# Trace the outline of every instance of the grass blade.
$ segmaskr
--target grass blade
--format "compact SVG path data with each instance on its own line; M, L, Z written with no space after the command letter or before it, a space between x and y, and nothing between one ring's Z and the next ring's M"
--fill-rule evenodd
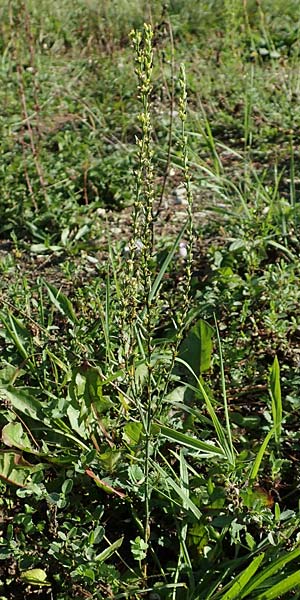
M189 511L199 520L201 517L201 513L199 509L189 497L189 492L182 487L182 485L178 485L174 479L170 476L167 473L163 468L156 464L155 467L161 476L164 483L168 486L174 490L177 495L181 500L183 508Z
M217 335L218 346L220 362L220 366L222 387L223 401L225 417L226 423L227 437L232 459L232 462L234 465L235 455L232 438L229 415L227 398L225 381L225 377L223 359L222 349L219 331L215 314L214 316L215 324Z
M273 586L258 596L257 596L256 600L275 600L282 596L294 588L300 586L300 570L299 570L289 576Z
M199 450L203 452L208 457L219 456L223 458L227 458L222 448L220 448L213 443L203 442L195 438L193 438L179 431L171 429L171 428L157 424L152 424L152 433L159 433L165 438L187 447L194 450Z
M75 313L73 306L69 298L59 290L53 285L44 281L44 284L48 292L50 300L59 311L74 325L79 323Z
M222 600L237 600L241 597L241 593L243 589L256 572L264 558L264 552L253 559L249 566L234 580L232 585L228 591L222 596Z
M122 545L124 537L121 537L118 539L101 553L94 558L98 562L103 562L105 561L112 556L117 549Z
M178 234L171 249L168 254L163 263L160 270L155 279L151 288L148 299L149 303L151 304L159 288L164 275L178 247L178 245L182 237L187 226L187 221L181 229Z
M258 574L245 590L241 597L242 598L246 597L253 591L260 587L262 583L273 575L281 572L286 565L287 564L300 556L300 548L298 547L281 557L270 565L264 569L262 573Z
M272 412L274 425L274 429L275 441L278 446L280 444L280 440L282 419L282 399L281 394L280 373L280 369L278 359L276 355L273 363L270 374L270 392L272 403Z
M192 373L196 380L201 393L205 401L206 406L214 426L217 437L223 453L227 458L229 464L234 465L235 463L235 457L227 440L227 434L219 420L215 410L207 393L201 381L195 374L188 363L187 363L178 357L177 356L176 361L181 363L185 365L190 372Z
M252 482L256 479L260 466L262 460L268 444L274 433L274 428L268 432L261 446L253 464L249 478L250 482Z

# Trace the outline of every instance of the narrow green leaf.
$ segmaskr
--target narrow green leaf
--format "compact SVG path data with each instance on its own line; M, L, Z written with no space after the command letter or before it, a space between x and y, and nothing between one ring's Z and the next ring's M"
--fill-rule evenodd
M29 353L26 347L31 338L31 335L21 320L16 317L10 312L7 316L0 312L0 318L6 330L7 335L14 344L22 357L28 361L28 365L32 366L32 364L29 360Z
M172 488L176 493L182 502L182 506L186 509L191 511L198 520L201 518L201 513L199 509L189 497L188 492L184 488L177 484L175 480L167 474L165 470L156 463L156 468L166 485Z
M200 379L198 382L199 388L205 400L206 406L213 423L220 445L223 451L227 456L228 460L230 464L234 464L234 456L231 451L230 447L227 440L226 432L223 427L219 420L215 410L207 393Z
M274 433L274 428L269 431L264 440L258 452L252 467L249 478L249 481L252 482L256 479L260 466L262 460L268 444Z
M290 260L294 262L296 260L296 256L285 246L273 240L267 240L268 245L270 245L278 249L286 255Z
M165 438L187 447L194 450L201 450L205 455L209 457L216 456L221 456L222 458L226 458L226 456L221 448L215 445L214 443L204 442L185 434L167 427L157 424L152 424L152 433L159 433Z
M159 272L154 281L149 294L148 300L150 305L151 304L159 288L164 275L170 263L174 256L174 255L178 248L178 245L182 237L187 226L187 220L181 229L178 234L171 249L163 263Z
M281 597L292 589L300 586L300 570L283 579L278 583L273 586L263 593L256 597L256 600L276 600Z
M280 369L278 359L276 355L271 369L270 376L270 392L272 403L272 411L275 433L275 440L278 445L280 441L282 418L282 401L281 394L280 373Z
M73 325L78 324L78 320L77 318L72 304L65 294L64 294L53 285L44 281L44 284L48 292L51 301L54 305Z
M224 455L226 455L228 462L233 466L235 462L235 457L228 442L227 437L227 433L221 424L219 420L215 410L207 393L201 381L195 374L191 366L179 357L177 357L175 361L184 364L196 380L198 385L198 389L188 384L188 387L195 390L199 394L199 389L204 399L206 404L206 406L214 426L218 439L220 445Z
M224 366L223 361L223 357L222 348L218 325L217 326L216 316L214 315L215 324L216 328L218 344L219 351L220 365L222 386L222 390L224 410L225 414L227 435L228 444L230 451L231 459L231 463L234 464L235 458L234 448L233 446L230 421L229 416L226 388Z
M70 369L70 367L66 364L58 357L52 352L47 348L46 347L45 352L49 357L51 361L60 368L63 372L68 373L69 373Z
M253 576L259 567L264 557L264 552L253 559L249 566L239 575L235 579L232 585L228 591L222 596L222 600L235 600L239 599L242 591L248 582Z
M187 496L189 497L189 477L188 470L186 462L184 455L184 452L181 448L180 453L180 474L181 486Z
M262 573L259 573L247 587L241 597L241 599L251 594L253 591L258 589L264 581L268 579L275 574L280 573L287 564L300 556L300 547L296 547L293 551L286 553L268 566L263 569Z
M103 562L105 561L112 556L117 549L122 545L124 537L121 537L118 539L112 544L102 552L98 555L93 559L99 562Z

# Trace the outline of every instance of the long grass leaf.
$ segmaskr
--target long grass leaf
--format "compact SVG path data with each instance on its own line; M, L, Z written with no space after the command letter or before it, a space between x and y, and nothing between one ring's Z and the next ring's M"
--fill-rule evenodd
M256 572L264 558L264 552L253 559L249 566L234 580L232 585L228 591L222 596L222 600L236 600L241 597L241 593L244 588L248 582L253 576Z
M274 434L274 428L272 428L268 433L265 438L257 454L250 473L249 479L251 482L255 480L257 476L260 466L262 460L267 447L270 440Z
M207 393L201 381L195 374L193 370L188 363L187 363L178 357L177 356L176 361L184 364L193 375L198 383L199 389L205 401L206 406L214 426L215 430L218 440L223 452L226 456L230 464L234 466L235 459L227 440L227 434L219 420L215 410Z
M162 478L166 485L173 489L182 502L182 506L187 510L191 511L197 519L201 519L201 513L199 509L189 497L188 493L179 485L176 482L173 478L169 476L165 470L156 463L156 470L161 474Z
M159 272L156 277L152 285L148 298L149 303L151 304L159 288L164 275L170 263L173 258L175 253L178 248L178 245L185 231L188 222L186 221L181 229L178 234L170 251L169 252L162 265Z
M277 445L279 445L280 441L282 418L282 399L281 394L280 373L280 369L278 359L276 355L271 369L270 376L270 392L272 403L272 412L274 425L275 435L275 440Z
M257 595L256 600L275 600L281 597L288 592L294 588L300 586L300 570L297 571L273 586L258 596Z
M232 440L232 436L229 415L227 397L226 391L225 376L223 360L223 356L221 342L218 325L217 326L216 316L214 315L215 324L217 335L220 364L221 377L222 387L223 401L225 417L228 443L231 451L232 462L234 465L235 458L235 454Z
M26 348L25 343L31 338L30 334L22 322L12 314L9 312L7 316L0 312L0 318L6 330L7 335L14 344L20 354L28 363L32 367L34 366L30 360L29 362L29 354Z
M258 574L253 580L246 588L242 594L241 599L247 596L255 590L260 587L262 583L273 575L279 573L287 564L300 556L300 547L296 547L293 551L289 552L282 556L264 569L263 572Z
M59 290L53 285L44 281L44 284L48 292L51 301L54 305L73 325L78 324L78 320L73 306L68 297Z
M207 456L218 456L226 458L226 454L224 453L223 449L217 446L213 443L203 442L199 440L181 432L162 425L156 424L152 424L152 433L159 433L166 439L170 440L194 450L201 450Z
M185 492L188 497L189 497L189 480L188 471L183 451L181 449L180 454L180 474L181 486L182 488Z
M118 539L112 544L102 552L94 558L95 561L100 562L104 562L122 545L124 537L121 537Z

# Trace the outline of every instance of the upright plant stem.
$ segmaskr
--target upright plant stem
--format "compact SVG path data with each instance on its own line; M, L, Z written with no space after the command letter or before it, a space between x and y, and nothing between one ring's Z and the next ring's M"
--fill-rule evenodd
M151 264L154 242L154 225L153 204L154 200L152 135L150 94L152 89L151 79L152 75L153 52L152 45L153 31L151 26L145 24L143 34L135 31L132 35L136 56L136 72L138 79L138 87L142 108L139 119L141 126L141 137L137 139L138 155L138 167L136 173L136 192L134 206L133 231L133 237L130 248L132 275L136 278L137 286L135 291L139 297L135 305L145 306L140 317L145 347L145 359L147 370L146 396L144 407L139 398L137 400L144 427L145 443L145 457L144 476L145 480L144 497L145 514L144 525L144 541L147 548L150 537L150 523L151 511L150 498L151 492L149 478L150 474L151 436L153 384L152 378L153 330L153 301L150 295L152 285L151 278ZM146 582L147 576L147 554L143 564L143 575Z

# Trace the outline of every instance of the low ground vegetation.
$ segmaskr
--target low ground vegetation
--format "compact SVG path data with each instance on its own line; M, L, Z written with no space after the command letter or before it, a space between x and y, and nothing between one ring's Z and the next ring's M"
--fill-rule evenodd
M299 388L299 178L299 9L297 0L170 2L67 0L60 2L8 0L1 5L1 135L0 269L1 273L0 338L1 354L0 375L1 429L0 464L0 600L95 598L169 600L213 600L299 598Z

